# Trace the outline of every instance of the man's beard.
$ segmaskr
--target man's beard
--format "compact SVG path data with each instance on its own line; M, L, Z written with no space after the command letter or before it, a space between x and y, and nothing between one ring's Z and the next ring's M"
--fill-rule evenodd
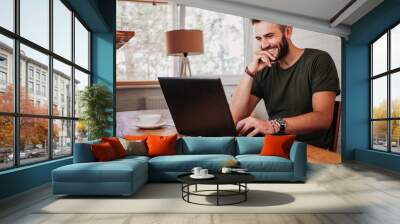
M279 43L279 47L275 46L272 46L261 50L266 50L266 51L271 49L278 48L278 53L275 60L271 61L274 62L275 62L282 59L283 58L288 54L289 49L288 42L285 36L282 36L282 40Z

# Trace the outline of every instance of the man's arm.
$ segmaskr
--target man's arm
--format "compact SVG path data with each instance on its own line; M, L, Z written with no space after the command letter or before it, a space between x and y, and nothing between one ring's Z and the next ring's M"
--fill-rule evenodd
M231 113L234 121L235 126L241 120L249 116L256 106L260 100L260 98L251 94L253 79L256 73L260 71L267 66L270 67L275 62L270 62L276 59L276 55L274 55L267 51L261 50L256 52L250 64L246 67L249 74L243 74L239 84L232 98L230 106Z
M322 92L317 92L312 95L312 103L313 111L308 113L288 118L284 118L287 125L286 128L286 132L292 134L305 134L313 132L319 130L327 129L331 126L333 118L334 106L335 101L336 93L331 91L320 91Z
M256 106L260 100L258 97L251 95L251 90L252 86L253 78L252 78L246 74L244 75L243 75L237 88L235 91L231 101L230 108L234 123L236 125L238 121L239 121L249 116Z
M331 91L322 91L314 93L312 97L312 101L313 111L308 113L288 118L284 118L287 125L286 126L285 132L289 134L305 134L314 132L314 131L327 129L331 126L333 118L334 103L335 99L336 93ZM274 122L271 123L270 121L258 119L251 117L249 117L238 122L237 129L240 135L254 136L259 133L267 134L271 134L275 133L279 131L279 126ZM249 130L253 130L250 133Z

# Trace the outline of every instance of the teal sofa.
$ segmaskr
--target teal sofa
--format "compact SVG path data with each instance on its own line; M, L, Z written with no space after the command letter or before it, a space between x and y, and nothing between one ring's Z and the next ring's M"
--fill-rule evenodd
M54 194L81 195L132 195L142 186L148 182L176 181L176 177L181 174L190 172L193 167L199 166L208 169L212 172L219 172L228 160L236 160L240 167L245 168L260 182L305 182L307 164L306 143L295 141L292 146L289 159L273 156L262 156L258 155L263 144L263 137L184 137L177 140L176 145L177 155L151 157L141 156L128 156L121 159L105 162L96 162L90 148L91 144L98 143L95 141L75 144L74 163L52 170L52 185Z

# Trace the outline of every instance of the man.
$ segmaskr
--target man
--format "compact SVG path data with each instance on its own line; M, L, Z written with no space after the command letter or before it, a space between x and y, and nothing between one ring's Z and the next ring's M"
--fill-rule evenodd
M296 47L291 40L293 29L292 27L256 20L252 20L255 31L255 37L261 49L254 54L253 60L246 67L245 72L233 96L230 107L233 118L239 135L245 135L250 136L282 133L295 134L297 140L323 148L328 148L333 136L329 129L332 123L335 98L340 92L338 75L333 61L329 54L323 51L309 48L303 49ZM264 102L269 115L269 120L257 119L249 116L261 98Z

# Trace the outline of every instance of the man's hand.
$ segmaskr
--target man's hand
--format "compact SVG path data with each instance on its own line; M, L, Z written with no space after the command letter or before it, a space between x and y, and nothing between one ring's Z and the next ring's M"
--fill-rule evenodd
M256 72L261 71L265 66L271 67L274 62L275 64L276 56L276 52L274 51L270 52L270 51L261 50L256 52L251 62L247 67L249 72L253 74L256 74Z
M250 137L257 135L258 133L267 134L271 134L275 133L279 131L279 127L272 125L272 123L268 121L263 120L254 118L255 117L248 117L239 121L237 124L236 129L240 137L246 135Z

